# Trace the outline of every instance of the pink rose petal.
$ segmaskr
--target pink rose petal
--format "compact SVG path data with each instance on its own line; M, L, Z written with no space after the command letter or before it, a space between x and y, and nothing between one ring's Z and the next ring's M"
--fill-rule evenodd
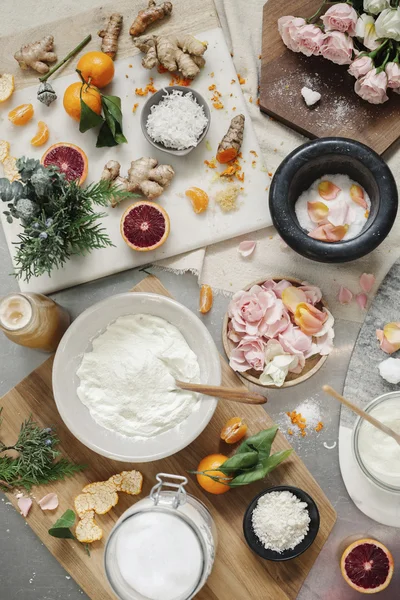
M57 494L53 493L49 493L39 500L38 503L40 507L43 511L48 510L54 510L58 507L59 503L58 497Z
M340 203L330 208L328 218L330 223L335 226L342 226L347 224L349 225L353 222L354 218L354 213L352 214L349 209L348 205L344 203Z
M338 195L340 193L341 189L332 182L328 181L329 180L325 180L320 182L318 186L318 190L319 194L323 199L327 200L331 200L335 199Z
M351 291L347 288L343 286L340 286L338 297L340 304L344 305L348 304L352 301L353 295Z
M23 517L27 517L30 510L32 506L32 498L23 497L19 498L17 503L20 510L21 514Z
M350 195L353 202L354 202L360 206L365 209L368 209L368 205L364 197L364 191L359 185L353 184L350 189Z
M363 273L360 277L359 284L360 282L360 286L363 291L364 292L369 293L371 290L375 282L375 276L372 274Z
M314 202L307 202L307 209L309 217L311 221L317 224L321 222L326 219L328 215L329 209L323 202L316 201Z
M361 293L357 294L355 299L361 310L365 310L367 303L367 295L364 293Z
M303 282L302 285L297 288L301 290L306 294L307 302L314 305L321 301L322 297L322 293L319 287L311 285L310 286L307 282Z
M239 254L243 257L247 257L250 256L253 252L256 246L256 242L254 241L244 241L239 244L238 250Z

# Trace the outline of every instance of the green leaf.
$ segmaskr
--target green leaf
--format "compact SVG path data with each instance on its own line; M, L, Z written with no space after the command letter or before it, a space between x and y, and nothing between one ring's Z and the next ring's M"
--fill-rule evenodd
M113 134L109 127L108 122L104 122L101 128L97 139L96 146L97 148L106 147L112 147L118 145L118 142L114 138Z
M79 128L79 132L83 133L105 122L104 121L103 117L94 112L81 98L80 100L81 110L81 114Z
M69 509L56 521L56 523L49 529L48 533L52 536L57 538L70 539L75 539L75 537L69 529L74 525L76 516L73 510Z
M122 118L121 101L119 97L115 96L110 96L102 95L102 100L103 110L108 112L113 118L122 128Z
M290 455L293 449L289 449L275 453L271 456L266 457L260 460L255 468L246 472L240 474L228 483L230 487L239 487L263 479L274 469Z
M254 467L258 462L259 457L258 452L254 451L249 451L251 452L237 453L228 459L217 469L228 475L232 474L232 471L239 471L250 467Z
M106 96L102 95L102 103L105 120L108 126L108 131L105 127L103 133L101 130L97 143L97 147L110 146L123 143L127 143L127 140L123 134L122 127L122 120L121 101L119 97L115 96ZM115 143L111 143L110 133L112 137Z
M274 441L278 428L276 425L268 429L263 430L252 436L243 442L239 447L236 452L236 454L241 453L252 451L256 451L260 453L264 457L268 457L270 453L273 441Z

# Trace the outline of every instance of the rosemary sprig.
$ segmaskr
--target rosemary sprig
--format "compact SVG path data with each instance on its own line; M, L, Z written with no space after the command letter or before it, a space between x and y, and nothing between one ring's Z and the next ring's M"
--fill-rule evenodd
M33 485L40 485L64 479L84 469L86 465L76 465L65 458L56 459L60 457L60 453L56 448L59 441L53 429L49 428L42 428L29 417L21 426L17 441L13 445L7 446L0 440L0 454L10 451L17 452L17 457L6 455L0 457L0 488L11 490L15 487L23 487L29 491Z

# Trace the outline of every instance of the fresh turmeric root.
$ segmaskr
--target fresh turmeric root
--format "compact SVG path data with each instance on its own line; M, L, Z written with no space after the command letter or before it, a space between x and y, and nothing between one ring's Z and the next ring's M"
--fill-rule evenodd
M225 164L235 159L239 153L243 140L245 119L244 115L240 114L232 119L229 129L219 145L218 148L216 157L219 163Z
M108 55L114 60L118 49L118 39L121 32L123 19L122 15L118 13L113 13L109 18L106 27L98 32L98 36L102 38L101 51Z
M155 0L149 0L148 7L145 9L140 11L131 26L130 31L130 35L135 37L140 35L154 22L162 19L171 14L173 7L172 2L165 2L157 7Z
M152 35L144 36L134 40L135 46L147 55L142 59L142 65L149 70L161 64L168 72L180 72L184 78L193 79L199 72L205 63L203 55L207 48L207 43L200 41L191 35L187 34L182 36L170 35L156 36Z
M52 63L57 61L57 55L53 52L54 42L53 36L45 36L42 40L22 46L20 50L14 54L14 57L17 61L21 69L26 70L31 68L41 74L45 74L49 71L49 67L47 63Z

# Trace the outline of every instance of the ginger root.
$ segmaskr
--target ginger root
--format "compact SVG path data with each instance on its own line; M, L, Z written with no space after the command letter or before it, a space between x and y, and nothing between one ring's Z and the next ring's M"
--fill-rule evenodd
M151 69L159 65L171 72L180 72L185 78L192 79L197 75L206 62L203 55L207 48L207 43L198 40L190 34L184 35L166 35L158 36L150 35L135 39L134 42L136 47L146 54L142 61L142 65L147 69Z
M245 119L244 115L240 114L232 119L228 130L219 145L216 156L218 163L225 164L233 160L238 156L243 140Z
M172 2L165 2L157 6L155 0L149 0L148 7L145 9L140 11L131 26L130 31L130 35L135 37L144 33L148 26L158 20L160 20L171 14L173 7Z
M128 172L128 177L124 178L120 176L120 164L116 161L109 161L105 166L102 174L101 179L116 183L120 187L128 191L133 194L135 193L143 195L149 200L153 200L160 196L164 190L170 183L175 173L173 169L170 165L159 165L156 159L148 157L143 157L139 159L131 162L131 166ZM118 201L112 203L113 208L117 205Z
M50 35L44 37L42 40L22 46L20 50L14 54L14 57L17 61L21 69L26 70L31 68L41 74L45 74L49 71L49 67L47 63L52 63L57 61L57 55L53 52L54 42L54 37Z
M101 51L109 56L114 60L118 49L118 39L121 32L123 19L122 15L118 13L113 13L109 18L105 28L98 32L98 36L102 38Z

